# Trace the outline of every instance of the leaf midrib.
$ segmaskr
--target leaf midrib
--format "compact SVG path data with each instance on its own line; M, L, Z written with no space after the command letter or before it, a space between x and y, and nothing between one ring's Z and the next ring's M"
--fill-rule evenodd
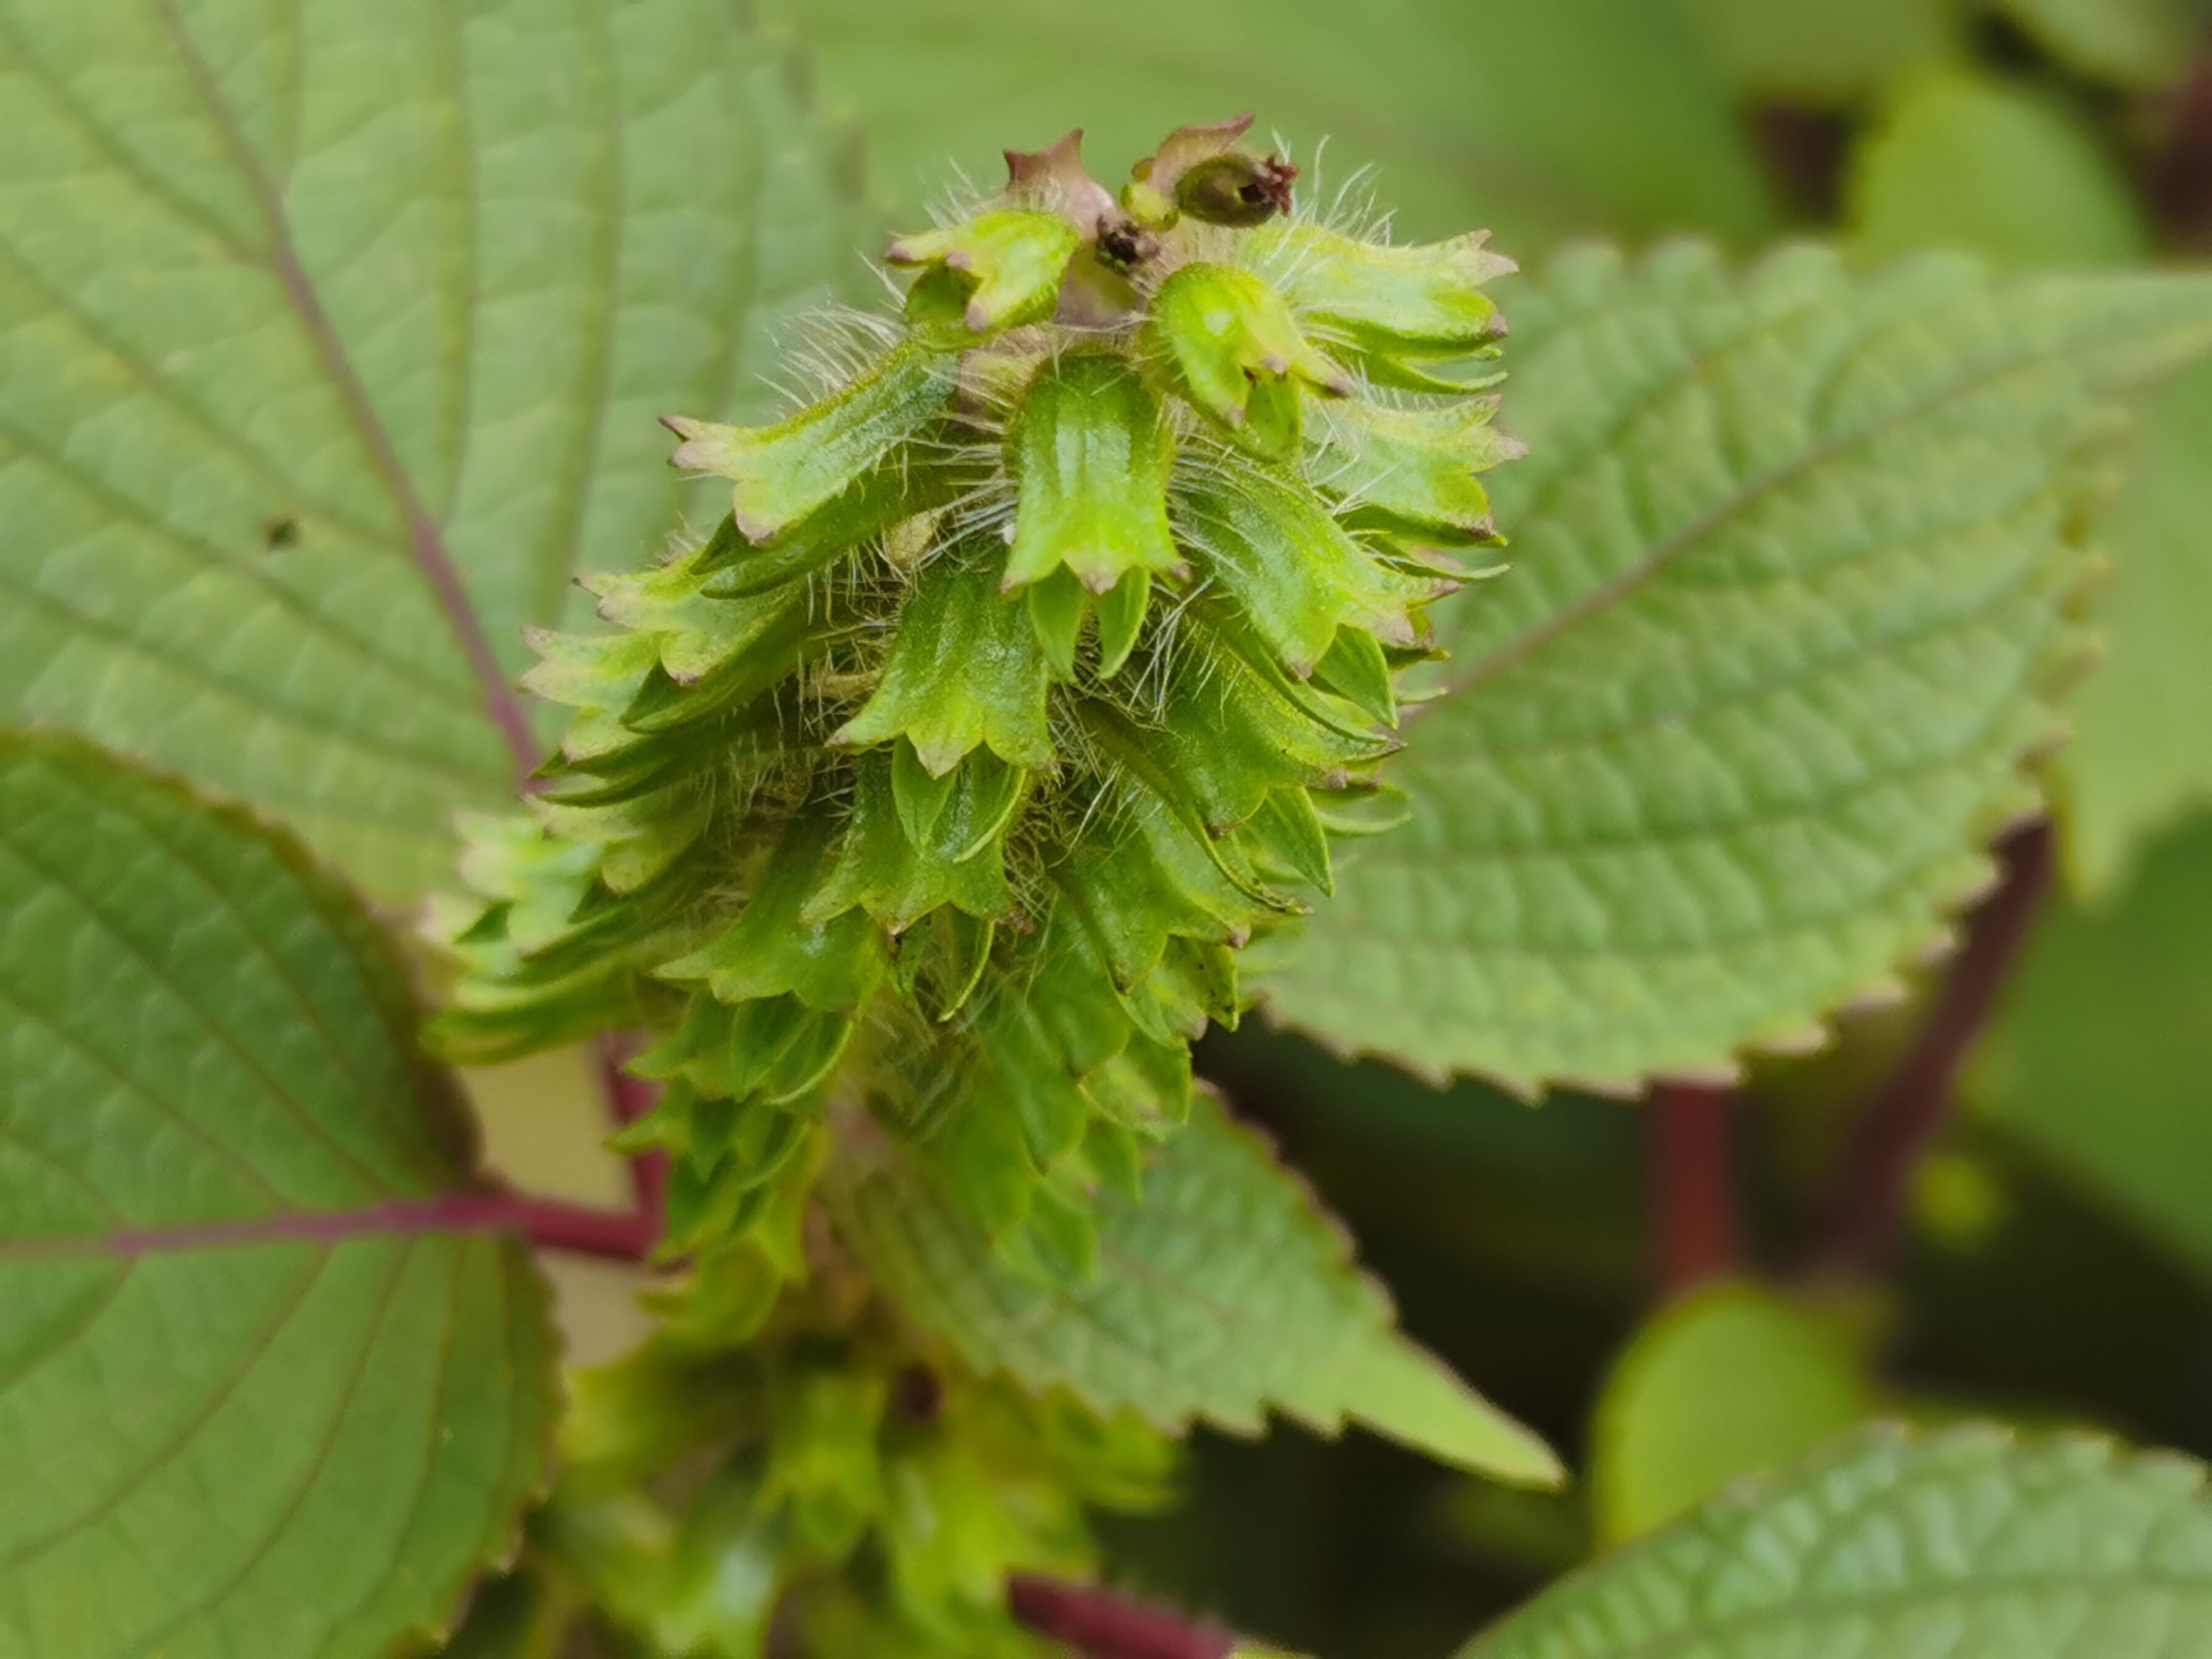
M1640 557L1487 657L1444 680L1445 694L1458 696L1504 674L1585 621L1612 609L1755 505L1814 469L1926 416L1936 409L2017 373L2053 367L2060 359L2057 351L2016 349L1943 381L1876 418L1817 442L1740 486L1735 492L1650 546ZM1825 293L1788 314L1759 319L1758 328L1711 349L1689 354L1676 372L1631 408L1626 423L1655 410L1704 376L1711 363L1814 306L1834 300ZM1550 471L1524 510L1532 519L1539 519L1561 490L1582 476L1580 465L1564 464ZM1835 370L1856 360L1872 335L1861 332L1838 356ZM1409 712L1410 720L1435 702ZM1601 441L1596 453L1612 447Z
M173 0L155 0L158 14L198 91L207 116L263 214L268 240L266 262L344 408L369 462L403 518L409 552L476 676L484 713L508 744L519 787L526 787L538 757L538 745L522 703L512 688L435 520L429 513L297 252L282 198L252 149Z
M100 1258L130 1261L152 1256L265 1244L309 1243L332 1248L363 1237L519 1234L526 1232L526 1220L512 1200L498 1193L464 1191L328 1210L295 1208L264 1216L35 1237L0 1237L0 1261Z

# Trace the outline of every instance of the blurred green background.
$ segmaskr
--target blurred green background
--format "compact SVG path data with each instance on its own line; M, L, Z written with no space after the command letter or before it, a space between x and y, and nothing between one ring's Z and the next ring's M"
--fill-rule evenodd
M1768 1286L1709 1292L1659 1317L1647 1113L1636 1104L1559 1096L1534 1109L1474 1085L1440 1093L1379 1066L1342 1065L1255 1019L1207 1041L1204 1067L1315 1181L1400 1300L1412 1332L1563 1447L1591 1478L1564 1499L1475 1488L1371 1437L1329 1445L1286 1429L1259 1445L1202 1438L1179 1515L1115 1528L1110 1543L1125 1579L1299 1648L1375 1659L1440 1653L1554 1572L1723 1480L1866 1413L1993 1413L2024 1422L2083 1422L2212 1455L2212 370L2197 370L2148 410L2094 534L2112 566L2100 612L2110 662L2077 696L2075 741L2051 763L2062 875L1993 1027L1969 1059L1960 1109L1913 1182L1905 1247L1882 1283L1814 1282L1802 1271L1846 1129L1917 1029L1913 1006L1850 1021L1829 1053L1756 1070L1733 1116L1745 1255ZM1574 238L1711 237L1745 258L1792 237L1835 238L1870 262L1950 246L2018 268L2105 268L2212 256L2212 7L2166 0L769 0L763 16L807 47L818 104L860 130L883 220L914 223L958 171L988 183L1004 146L1036 147L1080 125L1095 172L1112 178L1174 125L1254 109L1325 190L1370 169L1409 238L1486 224L1525 265ZM495 1141L539 1184L578 1179L504 1102L544 1100L544 1076L486 1080ZM616 1341L627 1319L622 1285L570 1275L570 1310L592 1343Z

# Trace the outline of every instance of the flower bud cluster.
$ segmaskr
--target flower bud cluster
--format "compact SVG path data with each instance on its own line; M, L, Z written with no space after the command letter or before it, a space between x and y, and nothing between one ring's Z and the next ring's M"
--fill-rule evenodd
M1011 1259L1044 1276L1081 1276L1092 1254L1087 1198L1102 1182L1134 1188L1149 1145L1175 1132L1190 1099L1190 1041L1240 1012L1239 950L1331 890L1331 841L1388 824L1392 804L1375 768L1397 745L1398 672L1432 650L1425 610L1465 577L1458 550L1498 542L1480 473L1519 452L1492 424L1498 317L1486 286L1510 266L1474 235L1417 247L1352 235L1291 211L1291 167L1248 149L1242 121L1175 133L1116 197L1083 170L1076 139L1011 161L1007 190L962 219L893 243L888 263L913 275L901 321L862 368L778 425L747 429L672 417L678 466L728 482L732 509L706 539L654 569L587 581L611 632L541 637L530 688L573 711L528 816L478 824L464 872L476 898L448 933L465 969L442 1036L458 1054L491 1059L629 1024L657 1034L635 1068L666 1089L630 1143L672 1155L671 1249L708 1256L791 1210L854 1112L906 1139Z

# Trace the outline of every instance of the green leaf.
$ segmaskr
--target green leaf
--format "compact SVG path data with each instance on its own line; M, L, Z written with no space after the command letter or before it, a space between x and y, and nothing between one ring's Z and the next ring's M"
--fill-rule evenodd
M2109 586L2100 596L2095 616L2107 652L2073 703L2075 737L2056 759L2056 783L2068 872L2077 889L2095 897L2116 894L2125 884L2144 842L2212 805L2212 678L2204 672L2204 645L2212 634L2212 366L2198 366L2173 379L2148 409L2121 495L2097 523L2097 541L2113 560Z
M734 24L726 0L463 0L453 5L308 0L279 15L249 0L14 0L0 20L0 130L9 133L0 226L0 714L73 727L272 808L380 893L410 896L450 866L453 808L506 799L516 769L490 708L530 747L506 684L526 662L519 629L581 614L568 581L580 567L634 564L666 537L691 495L668 468L665 411L758 416L772 333L851 260L857 235L847 169L795 103L787 56Z
M2140 262L2151 244L2132 185L2081 115L2053 95L1991 80L1948 72L1923 77L1899 94L1881 126L1856 149L1847 188L1857 246L1870 259L1883 260L1927 247L1972 252L2014 269L2109 267Z
M1969 1098L2063 1177L2108 1199L2123 1215L2212 1279L2212 1024L2204 1015L2212 1000L2212 824L2201 823L2154 850L2121 901L2103 909L2058 908L2044 920L1998 1019L1968 1074Z
M2212 568L2203 556L2212 492L2199 459L2212 428L2212 368L2198 367L2179 375L2148 405L2148 429L2133 450L2122 495L2097 521L2097 542L2116 567L2095 612L2108 653L2074 702L2075 736L2055 761L2056 793L2070 878L2083 892L2109 891L2123 876L2140 841L2212 797L2212 693L2198 667L2199 638L2212 621ZM1928 81L1907 94L1857 158L1852 191L1863 246L1877 256L1924 246L1966 246L2017 270L2107 266L2138 262L2150 245L2133 191L2081 118L2051 98L1992 83L1949 77Z
M1794 1462L1867 1416L1871 1401L1856 1355L1832 1323L1782 1296L1747 1283L1711 1285L1662 1310L1638 1332L1613 1369L1596 1412L1590 1489L1600 1537L1614 1543L1650 1532L1740 1477Z
M1899 969L1944 940L1946 916L1989 882L1986 837L2037 803L2020 767L2057 736L2052 684L2084 647L2070 611L2087 562L2076 544L2086 453L2112 424L2118 394L2212 344L2212 280L2153 275L1993 281L1964 261L1926 260L1861 278L1819 250L1794 250L1737 277L1703 251L1678 246L1633 267L1601 252L1569 258L1509 306L1516 349L1506 422L1532 457L1493 476L1498 520L1516 544L1510 572L1436 609L1453 696L1413 722L1393 778L1413 799L1410 826L1361 848L1270 990L1279 1017L1342 1048L1384 1054L1427 1076L1479 1072L1525 1091L1559 1080L1622 1090L1652 1074L1728 1075L1742 1049L1817 1042L1825 1018L1855 999L1897 994Z
M1589 0L1372 0L1359 11L1357 44L1335 0L1120 0L1107 27L1088 0L777 0L772 9L811 50L827 101L865 125L879 182L908 219L943 190L950 161L988 187L999 182L1003 148L1034 149L1080 126L1097 177L1109 181L1183 123L1256 110L1260 131L1284 133L1305 163L1328 137L1324 184L1373 164L1404 239L1442 236L1490 224L1509 252L1523 255L1565 234L1609 229L1642 234L1697 226L1747 248L1772 228L1758 165L1717 78L1670 7Z
M2003 9L2051 54L2088 76L2132 87L2159 88L2177 82L2187 73L2197 41L2198 9L2185 0L2002 0Z
M1258 1434L1271 1407L1332 1435L1350 1418L1446 1462L1520 1483L1553 1484L1561 1471L1543 1443L1462 1383L1433 1357L1395 1333L1388 1297L1350 1264L1346 1237L1251 1131L1236 1124L1211 1097L1194 1101L1190 1121L1146 1172L1140 1200L1104 1190L1096 1199L1098 1266L1095 1278L1075 1286L1042 1287L1008 1267L978 1227L888 1139L844 1146L827 1180L837 1224L889 1297L978 1371L1004 1371L1033 1390L1065 1386L1102 1414L1132 1407L1155 1425L1181 1433L1199 1419L1237 1433Z
M0 1654L13 1659L143 1659L147 1654L374 1656L449 1617L467 1577L514 1545L520 1507L542 1479L555 1405L555 1353L543 1290L523 1242L489 1232L491 1202L465 1192L468 1145L451 1079L418 1059L406 980L361 906L283 837L66 738L0 738Z
M1661 1654L1742 1659L1841 1654L1936 1659L2169 1659L2195 1650L2212 1614L2212 1514L2200 1466L2173 1455L2128 1455L2087 1437L2017 1441L2002 1431L1972 1427L1922 1439L1883 1428L1850 1436L1777 1478L1738 1488L1644 1543L1620 1552L1565 1581L1462 1651L1460 1659L1653 1659Z
M1857 98L1915 67L1945 61L1958 52L1958 0L1794 0L1781 5L1771 0L1680 0L1684 10L1729 79L1753 94L1838 104Z

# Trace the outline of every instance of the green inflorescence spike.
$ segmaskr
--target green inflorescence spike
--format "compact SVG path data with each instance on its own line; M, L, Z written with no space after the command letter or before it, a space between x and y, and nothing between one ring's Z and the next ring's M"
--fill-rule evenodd
M1396 746L1397 672L1431 649L1425 609L1457 585L1451 549L1498 542L1480 474L1520 452L1494 425L1499 318L1486 285L1511 267L1474 236L1417 248L1363 239L1296 212L1289 163L1246 147L1247 119L1175 133L1117 198L1085 172L1076 140L1010 158L1010 186L966 217L892 244L889 263L914 273L902 319L869 324L819 357L850 366L806 408L762 429L676 418L678 466L728 482L732 507L697 543L652 568L589 579L607 633L538 636L530 689L572 712L526 815L472 825L466 902L441 912L459 980L441 1039L465 1057L504 1057L600 1030L648 1028L635 1069L665 1094L623 1144L671 1158L671 1247L692 1259L696 1315L750 1328L811 1260L802 1243L811 1182L852 1136L897 1137L1019 1273L1065 1280L1089 1272L1092 1194L1135 1188L1150 1153L1188 1114L1191 1039L1242 1011L1239 951L1330 892L1332 843L1388 826L1403 809L1376 770ZM842 1485L842 1444L867 1439L881 1402L823 1386L781 1405L795 1426L755 1492L807 1510L827 1548L846 1545L866 1495Z

